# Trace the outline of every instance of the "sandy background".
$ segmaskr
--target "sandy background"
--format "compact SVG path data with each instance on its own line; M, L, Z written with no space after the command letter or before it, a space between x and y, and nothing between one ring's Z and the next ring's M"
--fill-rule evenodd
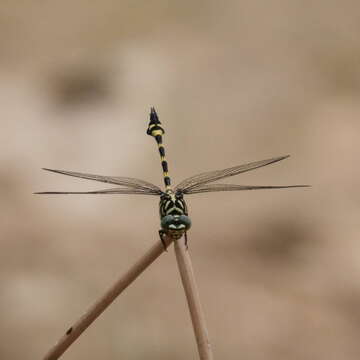
M0 143L0 231L0 359L40 359L61 334L158 238L158 199L131 195L106 196L38 197L32 191L57 190L82 190L104 188L101 184L42 172L41 167L142 178L162 186L160 162L154 140L145 134L150 106L155 106L166 131L165 142L173 184L196 173L291 153L289 160L230 179L239 184L279 184L310 183L313 188L267 191L192 195L187 201L194 226L189 234L189 242L216 359L239 360L304 359L359 359L360 303L359 181L360 81L360 6L358 1L196 1L169 2L99 1L28 1L0 3ZM173 252L169 251L143 274L64 355L63 359L197 359L197 351Z

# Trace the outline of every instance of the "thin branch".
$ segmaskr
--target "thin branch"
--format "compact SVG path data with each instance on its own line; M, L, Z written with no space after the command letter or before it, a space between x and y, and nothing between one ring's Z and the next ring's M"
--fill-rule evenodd
M174 243L177 262L186 296L189 308L194 331L198 348L199 355L201 360L212 360L213 356L210 343L204 315L201 305L199 294L193 271L191 260L189 252L181 238Z
M44 357L43 360L54 360L59 358L70 346L91 324L115 299L120 294L152 263L156 258L164 252L163 244L159 241L154 245L124 274L113 284L101 298L97 300L79 320L67 330L65 334L60 339L48 352ZM165 237L163 238L168 247L171 243L172 239Z

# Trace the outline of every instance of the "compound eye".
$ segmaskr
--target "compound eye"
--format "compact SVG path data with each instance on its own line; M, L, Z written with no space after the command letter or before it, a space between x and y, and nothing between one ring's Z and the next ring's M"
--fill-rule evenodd
M179 218L180 222L185 225L186 229L188 230L191 226L191 221L189 217L185 215L181 215Z
M164 229L168 229L169 225L171 225L174 221L174 216L172 215L167 215L161 219L161 227Z

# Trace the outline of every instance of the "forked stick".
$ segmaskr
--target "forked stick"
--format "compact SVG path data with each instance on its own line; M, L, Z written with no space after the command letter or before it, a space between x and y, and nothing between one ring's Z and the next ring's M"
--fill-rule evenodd
M113 286L109 288L105 294L93 304L83 316L73 325L72 325L60 339L48 352L44 357L43 360L54 360L59 358L70 346L86 329L116 298L120 294L152 263L156 258L164 252L164 245L159 241L148 250L126 273L121 276ZM173 240L167 237L163 237L167 246L169 246Z
M213 360L213 356L209 339L208 333L202 308L201 306L199 294L194 275L190 255L185 243L180 239L173 243L174 244L177 262L186 296L189 308L194 331L197 343L199 355L201 360Z

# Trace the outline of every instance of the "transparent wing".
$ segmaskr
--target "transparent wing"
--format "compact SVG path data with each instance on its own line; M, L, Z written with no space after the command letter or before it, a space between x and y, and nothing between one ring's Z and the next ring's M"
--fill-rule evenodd
M280 161L289 157L289 155L284 156L276 157L273 158L255 162L253 162L229 168L207 172L202 173L191 177L186 179L176 186L175 189L184 193L192 189L199 187L199 186L225 178L237 175L238 174L252 170L274 163Z
M150 195L154 195L159 196L158 192L149 189L147 190L142 189L120 188L111 188L113 189L97 190L93 191L77 192L61 192L55 191L37 192L33 194L48 194L52 195L53 194L133 194Z
M259 186L243 185L221 184L211 184L209 185L204 185L188 190L186 190L182 193L187 194L192 194L209 192L226 191L234 191L249 190L272 189L292 188L301 187L309 187L309 185L299 185L277 186Z
M91 174L52 169L44 168L44 170L65 175L75 177L91 180L107 183L125 186L127 188L135 189L144 191L152 194L161 195L162 193L161 189L157 186L153 184L143 180L134 178L122 177L104 176ZM125 189L123 190L130 191L130 189ZM109 190L115 190L114 188ZM122 190L122 189L118 189L118 191ZM122 191L118 193L123 193Z

